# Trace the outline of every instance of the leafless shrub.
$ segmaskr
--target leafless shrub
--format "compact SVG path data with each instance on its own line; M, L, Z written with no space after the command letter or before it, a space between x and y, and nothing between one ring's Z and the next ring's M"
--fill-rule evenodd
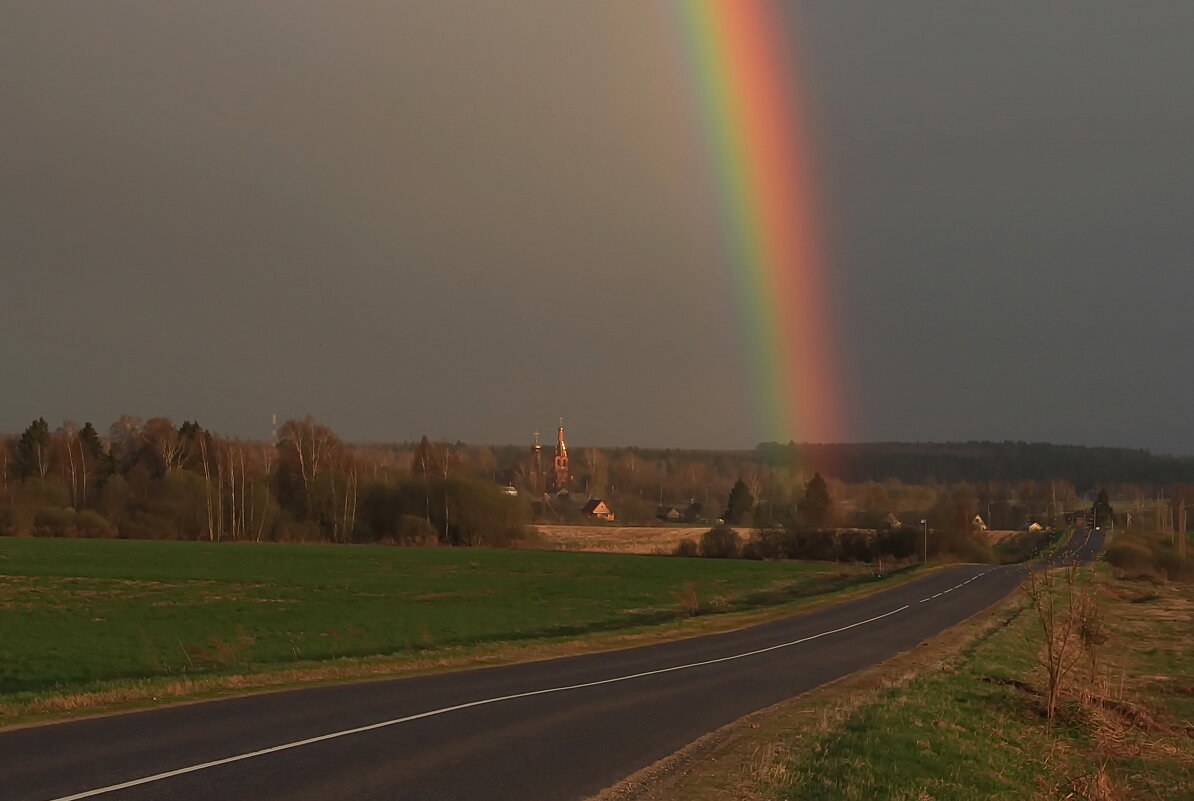
M1076 619L1078 637L1083 651L1088 658L1090 666L1090 681L1092 685L1097 681L1099 648L1107 641L1109 635L1103 619L1102 612L1098 604L1089 594L1082 592L1075 598L1071 613Z
M1031 604L1039 623L1044 640L1039 659L1047 679L1045 712L1047 720L1052 721L1056 712L1058 699L1071 672L1083 655L1079 616L1076 612L1078 588L1078 568L1074 564L1060 569L1046 568L1029 574L1027 590Z
M672 592L672 596L676 601L680 608L682 613L691 616L695 616L699 614L701 610L701 605L695 585L691 582L686 582L680 590Z

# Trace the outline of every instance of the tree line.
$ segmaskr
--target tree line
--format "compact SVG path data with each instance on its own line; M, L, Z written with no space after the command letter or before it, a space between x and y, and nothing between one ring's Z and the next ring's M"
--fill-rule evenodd
M169 418L120 417L103 438L91 423L66 423L52 430L43 417L33 421L19 436L0 439L0 532L11 534L248 541L394 542L403 544L508 545L529 539L527 500L505 496L497 485L470 472L451 446L422 439L406 462L389 450L347 445L328 427L309 417L284 421L274 443L217 437L193 420L175 425Z
M770 446L739 452L583 447L571 448L571 499L534 497L530 448L441 442L347 443L312 417L284 421L271 442L219 437L193 421L121 416L103 435L90 423L65 423L53 429L40 417L17 436L0 437L0 533L223 540L499 544L528 541L527 522L588 522L580 512L584 498L602 497L614 508L619 524L653 523L666 508L699 509L692 522L770 528L792 523L806 529L917 527L924 518L932 529L967 531L977 515L992 529L1017 529L1031 522L1059 525L1067 511L1089 507L1091 490L1104 486L1135 522L1161 518L1182 504L1194 507L1194 483L1116 480L1125 475L1184 476L1184 461L1161 459L1146 470L1099 467L1107 473L1086 485L1066 476L1094 474L1078 465L1082 454L1100 462L1108 450L1031 444ZM1030 464L1038 456L1059 472L1053 476ZM872 460L843 458L841 453L872 454ZM1140 461L1144 452L1113 451Z
M1127 483L1161 485L1194 483L1194 457L1156 455L1144 449L1078 446L1016 441L972 441L955 443L873 443L835 444L761 443L753 452L758 462L773 465L801 463L811 470L831 473L845 482L861 482L897 478L906 483L1000 481L1004 482L1065 480L1086 492L1103 483Z

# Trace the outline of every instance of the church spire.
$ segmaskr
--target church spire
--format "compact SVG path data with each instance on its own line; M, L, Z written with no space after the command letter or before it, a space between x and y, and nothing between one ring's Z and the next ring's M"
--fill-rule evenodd
M555 489L558 494L567 494L569 490L569 479L567 447L565 442L563 418L561 416L557 436L557 441L554 458L555 484Z

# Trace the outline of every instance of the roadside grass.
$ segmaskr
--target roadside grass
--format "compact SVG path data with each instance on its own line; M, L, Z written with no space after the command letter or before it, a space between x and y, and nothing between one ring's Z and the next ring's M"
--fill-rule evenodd
M911 574L876 581L863 569L824 563L772 562L528 551L145 541L1 538L0 543L0 725L61 714L321 680L338 680L555 655L728 627L819 599L889 586Z
M776 799L888 798L892 799L1053 798L1191 798L1194 776L1194 595L1189 585L1170 585L1145 592L1112 578L1105 566L1097 566L1092 590L1098 598L1108 636L1093 669L1085 660L1076 664L1052 725L1043 718L1045 680L1037 655L1042 642L1033 611L1026 608L964 649L957 660L905 685L884 690L874 701L827 728L785 766L788 777L774 788Z
M972 801L976 799L1174 799L1194 799L1194 585L1152 584L1116 579L1106 564L1087 572L1086 588L1099 604L1107 635L1094 666L1084 657L1073 669L1052 724L1045 720L1045 676L1038 654L1043 644L1039 621L1021 592L994 610L884 663L734 723L670 765L655 766L638 785L613 788L599 798L671 801L815 801L835 799L891 799L901 801Z

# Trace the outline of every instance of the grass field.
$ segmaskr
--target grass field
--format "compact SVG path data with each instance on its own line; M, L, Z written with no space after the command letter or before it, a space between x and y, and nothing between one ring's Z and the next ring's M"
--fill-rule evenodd
M649 795L662 801L820 801L879 798L906 801L972 801L976 799L1090 799L1094 801L1194 798L1194 585L1152 585L1113 579L1106 565L1100 565L1090 586L1101 608L1108 635L1093 677L1085 659L1076 667L1051 727L1042 715L1045 680L1036 658L1043 641L1035 614L1021 602L1009 603L999 615L971 622L930 645L832 685L764 714L714 760L705 760L667 791Z
M444 650L486 644L569 639L675 622L694 612L726 612L764 607L871 581L868 574L842 572L834 565L504 550L190 543L153 541L0 538L0 720L14 699L77 693L112 682L282 669L290 665L381 654L418 658Z

